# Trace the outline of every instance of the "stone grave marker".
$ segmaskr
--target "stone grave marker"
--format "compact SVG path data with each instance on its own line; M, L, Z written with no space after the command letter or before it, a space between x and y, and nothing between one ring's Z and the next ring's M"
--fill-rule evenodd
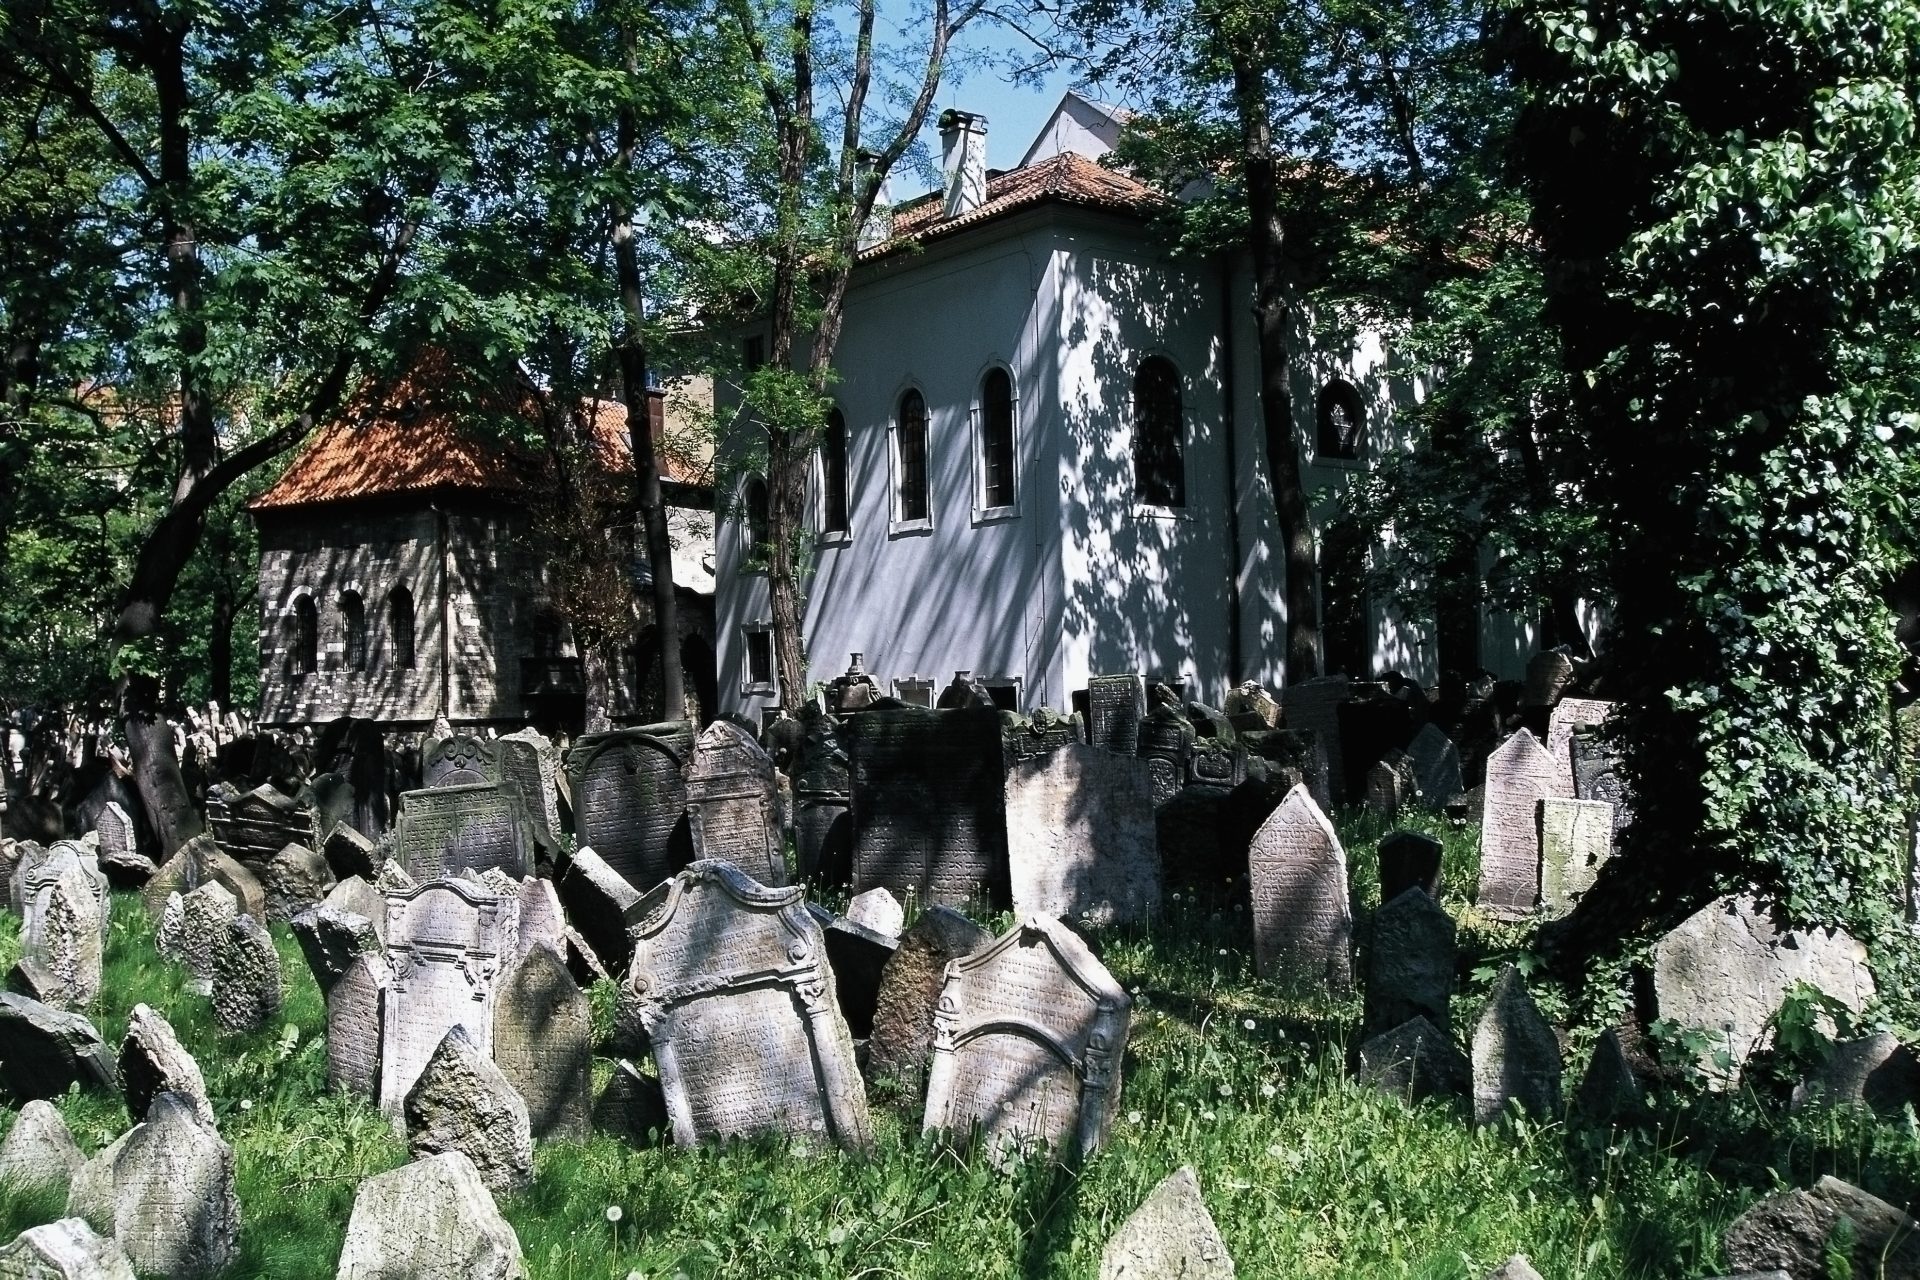
M67 1206L67 1215L84 1219L94 1230L117 1239L138 1274L186 1280L223 1273L237 1260L241 1210L234 1186L235 1153L212 1126L200 1120L190 1102L173 1093L160 1093L142 1122L88 1161L72 1180Z
M851 1036L863 1040L870 1035L884 968L899 947L897 940L835 915L825 908L809 903L808 909L823 932L829 962L833 972L840 1010Z
M567 953L567 920L552 880L530 876L519 885L515 895L518 900L518 926L514 957L516 962L534 946L546 946L558 957L564 958Z
M311 849L320 849L329 830L323 830L321 815L310 805L303 805L267 782L223 804L210 793L207 808L212 837L220 849L251 870L261 868L281 849L292 842Z
M657 1079L643 1073L630 1062L623 1059L617 1061L607 1084L594 1104L591 1120L594 1131L610 1134L639 1149L659 1145L670 1126L662 1091Z
M1626 1056L1617 1029L1607 1026L1598 1038L1574 1098L1574 1109L1591 1123L1608 1124L1630 1119L1639 1113L1642 1101L1642 1089Z
M128 814L117 802L110 800L104 804L96 823L99 867L111 877L118 877L123 884L141 884L157 869L155 863L138 849L134 824Z
M1188 761L1198 737L1192 725L1175 707L1163 705L1155 708L1140 724L1136 754L1148 767L1153 802L1156 808L1170 803L1180 792L1187 778Z
M5 1246L0 1246L0 1275L14 1280L137 1280L125 1252L111 1236L102 1236L80 1218L70 1217L27 1229Z
M371 918L325 905L315 905L292 919L290 926L317 985L324 997L355 957L365 952L382 950L382 944Z
M0 1089L18 1102L61 1097L77 1081L86 1089L117 1087L113 1056L90 1021L80 1014L61 1011L16 993L0 992Z
M409 1090L451 1026L462 1025L480 1051L491 1053L496 976L513 940L507 915L518 905L468 881L445 880L387 893L387 946L392 975L383 996L380 1047L380 1106L389 1116L399 1115Z
M145 1117L156 1095L169 1091L187 1100L203 1122L211 1126L216 1123L202 1072L194 1058L183 1048L168 1020L143 1003L134 1007L119 1052L119 1074L128 1112L137 1121Z
M1002 752L998 713L989 709L930 710L904 709L862 713L844 727L852 770L853 890L885 887L904 899L910 892L924 903L962 903L981 898L1000 906L1009 902Z
M362 1181L356 1192L337 1273L339 1280L524 1280L527 1274L518 1235L500 1213L472 1160L456 1150L420 1159Z
M1152 919L1160 907L1160 864L1149 771L1142 760L1071 742L1048 755L1015 762L1006 779L1006 828L1013 905L1020 915L1044 914L1102 925Z
M394 839L395 856L417 882L456 876L467 870L480 871L496 867L518 878L533 868L534 845L527 815L517 793L497 783L452 785L402 793Z
M1427 722L1415 735L1407 749L1419 804L1431 811L1439 811L1464 790L1460 757L1457 745L1436 725Z
M1565 784L1562 795L1576 795L1571 756L1571 743L1576 731L1600 727L1613 712L1613 702L1592 699L1564 698L1554 705L1549 718L1545 747L1559 764L1565 775Z
M994 940L990 933L951 908L937 905L921 915L901 936L899 946L883 968L868 1049L868 1067L873 1076L895 1079L918 1107L931 1055L934 1013L948 962L982 949Z
M1603 801L1613 805L1614 838L1616 845L1631 820L1631 809L1622 772L1619 746L1590 731L1575 731L1569 742L1574 797L1583 800Z
M1517 918L1531 913L1539 903L1540 867L1537 815L1539 800L1563 795L1569 786L1560 766L1525 728L1518 730L1494 751L1487 761L1481 841L1481 865L1477 902L1484 910L1504 918Z
M503 1075L524 1100L533 1137L583 1141L587 1138L591 1087L591 1040L588 1002L557 953L546 945L535 945L501 977L494 1010L493 1057Z
M883 936L898 938L905 924L904 907L891 892L883 888L876 888L856 896L849 902L846 919Z
M866 1103L821 930L807 909L801 889L763 887L725 862L700 861L646 895L632 933L635 945L628 983L653 1049L676 1143L684 1147L715 1138L784 1133L860 1149L872 1142Z
M411 1154L416 1158L457 1150L471 1159L489 1189L497 1193L524 1190L533 1178L532 1136L527 1106L490 1056L473 1042L462 1025L450 1026L405 1098L403 1114Z
M105 937L95 885L75 861L49 886L31 891L23 933L23 960L32 962L40 970L40 998L58 1008L81 1008L91 1003L100 993Z
M1287 728L1312 731L1325 752L1328 766L1328 799L1333 807L1346 802L1345 761L1339 708L1351 698L1350 680L1345 674L1315 678L1286 686L1280 693Z
M283 1003L283 982L276 949L264 925L250 915L240 915L228 923L226 934L216 945L213 963L212 999L215 1024L225 1033L242 1033L260 1028L278 1013Z
M923 1127L964 1144L975 1129L996 1156L1030 1147L1048 1147L1070 1162L1088 1156L1103 1143L1120 1092L1122 1064L1130 1029L1131 999L1076 935L1052 918L1033 915L976 953L948 963L934 1017L933 1047Z
M33 1100L24 1105L0 1146L0 1184L25 1189L64 1191L85 1159L59 1111L46 1100ZM0 1277L7 1273L0 1266Z
M1351 987L1350 947L1352 930L1344 851L1332 826L1303 785L1295 785L1255 832L1248 850L1257 969L1270 978L1286 971L1345 990Z
M242 914L234 896L219 882L210 880L182 898L177 948L180 961L192 976L194 989L201 994L211 994L215 973L217 952L227 934L229 925Z
M1441 893L1443 846L1438 839L1416 831L1398 830L1382 838L1378 847L1381 904L1390 903L1409 887L1419 886L1437 901Z
M1194 1169L1184 1166L1161 1182L1110 1238L1102 1253L1099 1280L1233 1280L1236 1269L1202 1196Z
M286 923L302 911L324 899L336 881L331 868L323 854L299 845L289 845L276 853L263 870L261 878L268 902L268 919Z
M1570 913L1579 897L1592 887L1602 864L1612 856L1613 805L1603 802L1545 796L1540 802L1541 892L1543 915L1554 919Z
M1228 692L1223 709L1231 721L1236 722L1236 728L1262 730L1276 729L1282 724L1283 714L1279 703L1266 688L1255 681L1247 681Z
M1573 680L1574 670L1571 659L1565 654L1556 650L1547 650L1534 655L1527 664L1523 699L1525 705L1533 707L1554 707L1560 699L1561 692Z
M1363 803L1368 810L1390 821L1397 817L1402 807L1412 803L1416 797L1417 789L1410 758L1405 752L1395 748L1369 768L1366 778L1366 791Z
M1517 969L1510 964L1503 969L1472 1029L1473 1108L1475 1124L1484 1125L1497 1121L1515 1099L1528 1114L1541 1119L1557 1118L1561 1108L1562 1061L1556 1037L1528 993Z
M1455 966L1456 926L1450 917L1421 887L1409 887L1375 913L1365 996L1362 1037L1367 1038L1392 1030L1412 1018L1423 1016L1444 1032L1450 1027L1450 1002Z
M695 858L726 860L763 885L781 885L787 881L773 760L745 730L727 720L716 720L699 736L687 767L687 809Z
M613 973L625 973L632 946L627 931L643 895L608 865L592 848L582 847L575 852L557 890L574 927L605 969Z
M355 876L370 883L375 874L380 857L377 845L350 825L342 823L336 826L321 851L336 879L344 881Z
M1146 681L1139 673L1090 677L1087 689L1087 731L1089 744L1095 748L1130 756L1138 752L1141 725L1147 713Z
M328 1082L333 1089L354 1093L371 1102L378 1103L384 995L391 982L391 969L383 952L364 952L353 959L326 994Z
M848 760L836 737L831 721L819 717L808 719L805 745L793 773L795 851L800 879L841 884L851 877L851 782Z
M421 775L424 788L479 785L499 781L500 774L493 744L478 735L455 732L428 742L422 751Z
M108 879L98 868L95 853L79 841L62 840L43 850L36 847L23 856L14 869L13 882L15 910L23 919L23 936L31 937L35 915L44 908L47 895L69 872L79 872L93 897L103 929L110 917L111 901Z
M551 851L557 847L555 836L561 829L558 811L558 797L555 779L558 757L551 741L534 728L528 727L502 737L494 744L498 755L501 781L517 788L533 828L536 841L541 848Z
M685 812L687 796L683 768L694 744L692 727L682 720L643 727L582 736L568 753L566 769L575 817L576 843L592 847L608 865L638 889L647 889L670 877L691 856L690 829Z

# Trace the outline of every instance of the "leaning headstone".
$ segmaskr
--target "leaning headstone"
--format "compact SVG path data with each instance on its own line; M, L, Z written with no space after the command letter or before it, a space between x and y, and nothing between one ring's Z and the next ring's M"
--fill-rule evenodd
M883 888L876 888L855 896L849 903L845 918L884 936L898 938L905 924L904 907L891 892Z
M1403 807L1413 803L1417 790L1410 759L1404 751L1392 750L1370 767L1366 777L1366 790L1363 803L1367 810L1388 821L1394 820Z
M1891 1032L1883 1030L1874 1035L1835 1044L1819 1069L1793 1089L1792 1106L1796 1109L1812 1104L1865 1106L1881 1116L1898 1117L1910 1102L1920 1107L1920 1058Z
M199 1064L184 1048L166 1019L143 1003L133 1009L119 1052L119 1073L128 1111L136 1122L145 1117L156 1095L171 1092L188 1101L197 1116L208 1125L216 1124Z
M1571 659L1564 653L1554 650L1547 650L1534 655L1527 664L1523 700L1525 705L1533 707L1552 707L1559 701L1562 690L1572 681L1574 670Z
M45 849L31 845L13 869L11 885L15 909L29 924L36 909L36 900L43 900L47 892L70 872L79 872L94 897L103 923L110 918L111 901L107 877L99 869L94 851L82 841L62 840Z
M1189 760L1197 740L1195 729L1177 707L1163 705L1155 708L1140 724L1136 756L1147 765L1153 802L1157 809L1173 802L1186 784Z
M976 1128L997 1158L1028 1147L1050 1148L1070 1162L1090 1154L1102 1144L1120 1091L1122 1066L1130 1028L1131 999L1075 934L1049 917L1035 916L1020 923L982 950L949 964L935 1011L933 1049L923 1127L964 1142Z
M473 1162L458 1150L433 1155L363 1181L356 1193L337 1272L338 1280L524 1280L527 1275L517 1234L501 1214Z
M321 853L296 844L289 844L275 854L266 865L261 876L267 899L267 919L284 922L325 898L336 880L326 859Z
M71 1217L28 1229L0 1250L0 1276L12 1280L135 1280L135 1274L124 1250L116 1240L98 1233L81 1218Z
M993 935L950 908L935 905L902 934L899 946L883 970L868 1047L868 1071L874 1076L896 1080L916 1107L920 1102L932 1051L934 1014L947 963L988 946Z
M234 1152L215 1130L198 1118L191 1102L172 1093L158 1094L144 1120L89 1161L74 1177L67 1205L67 1215L82 1218L96 1231L114 1236L139 1274L172 1280L194 1280L219 1274L236 1261L240 1228L240 1205L234 1190Z
M691 852L683 768L694 744L692 725L680 721L582 736L567 754L566 768L575 816L577 844L593 847L612 869L639 889L647 889L670 877Z
M157 869L156 864L137 848L135 828L130 817L116 801L108 800L104 806L96 823L99 845L97 857L100 868L115 883L135 887L145 883Z
M809 910L822 930L832 970L840 1009L851 1035L858 1039L866 1039L870 1034L884 968L897 949L898 940L873 931L810 903Z
M1741 1271L1779 1270L1798 1280L1846 1274L1907 1280L1920 1275L1920 1223L1890 1204L1838 1178L1823 1177L1809 1190L1784 1190L1760 1200L1727 1228L1723 1243L1729 1265ZM1842 1218L1848 1223L1853 1243L1847 1271L1829 1266L1829 1258Z
M372 1102L378 1102L384 995L391 982L391 970L383 952L366 952L354 958L326 994L328 1082L333 1089L354 1094Z
M1352 929L1344 852L1333 827L1303 785L1295 785L1254 834L1248 852L1248 872L1251 884L1256 964L1261 975L1271 977L1287 972L1345 990L1351 986L1350 948Z
M583 1141L587 1138L591 1092L591 1035L588 999L574 981L556 950L537 944L501 977L494 1012L493 1057L503 1076L523 1100L533 1137Z
M843 729L852 769L853 887L857 893L879 885L904 898L911 892L920 902L958 904L982 898L997 905L1009 902L1002 751L998 713L988 708L939 711L911 709L862 713Z
M1399 830L1381 839L1378 846L1378 859L1380 882L1380 901L1384 904L1392 901L1408 888L1418 886L1436 900L1440 897L1443 845L1439 840L1416 831Z
M1087 723L1089 745L1096 748L1132 757L1138 749L1140 728L1147 712L1145 677L1137 674L1091 677L1087 689L1088 710Z
M1503 969L1472 1029L1473 1107L1475 1124L1487 1125L1499 1119L1513 1101L1535 1118L1555 1118L1560 1110L1562 1062L1556 1036L1532 1000L1517 969L1510 964Z
M1603 724L1614 711L1614 703L1607 701L1577 698L1563 698L1554 706L1549 719L1545 747L1566 774L1566 795L1575 794L1571 742L1578 730L1594 728Z
M1542 914L1548 918L1560 918L1571 911L1579 898L1591 888L1603 864L1612 856L1613 806L1604 802L1552 797L1540 800L1540 877Z
M641 1072L630 1062L623 1059L617 1062L607 1084L594 1104L591 1120L593 1129L616 1137L635 1147L650 1147L663 1142L671 1131L663 1092L658 1080Z
M491 1054L496 975L511 949L510 922L506 917L517 905L467 881L443 880L388 894L387 950L392 975L382 1002L380 1050L380 1108L390 1116L398 1116L418 1076L453 1027L461 1026L482 1055Z
M686 1147L711 1138L777 1133L814 1137L854 1149L871 1143L871 1129L850 1035L840 1013L824 936L805 905L801 889L760 886L728 863L703 860L646 895L633 931L635 946L629 978L659 1069L676 1143Z
M518 878L534 867L534 842L530 822L517 792L494 782L474 785L446 786L402 793L394 835L396 857L416 881L456 877L468 870L479 872L496 867Z
M1223 708L1230 720L1242 722L1239 727L1270 730L1279 727L1282 721L1282 710L1280 705L1259 682L1248 681L1228 692Z
M16 1190L65 1189L85 1159L60 1113L46 1100L33 1100L22 1107L0 1148L0 1185ZM0 1277L5 1275L4 1267L0 1267Z
M1390 1030L1415 1017L1424 1017L1444 1031L1450 1027L1449 1007L1455 967L1456 926L1450 917L1422 888L1412 886L1377 911L1374 916L1362 1030L1363 1039Z
M1841 930L1781 932L1753 897L1728 895L1705 906L1662 938L1654 950L1653 984L1657 1015L1683 1028L1707 1031L1712 1038L1697 1062L1711 1084L1721 1087L1736 1078L1739 1068L1770 1036L1773 1018L1796 983L1805 981L1857 1011L1876 993L1863 946ZM1718 1053L1725 1052L1732 1067L1721 1066Z
M1008 857L1014 909L1021 915L1043 914L1100 925L1149 920L1158 913L1160 902L1160 862L1150 780L1145 763L1135 758L1071 742L1046 755L1016 762L1007 774L1005 807Z
M1539 902L1540 862L1537 814L1540 799L1562 795L1567 785L1560 767L1527 729L1518 730L1498 747L1487 760L1481 839L1481 865L1477 904L1496 916L1515 918L1531 913Z
M1328 799L1333 806L1344 804L1346 789L1344 756L1339 707L1351 699L1351 682L1346 675L1328 677L1319 677L1286 686L1280 693L1286 726L1291 729L1311 731L1325 751L1328 767Z
M1156 1280L1176 1277L1180 1280L1231 1280L1237 1271L1201 1195L1196 1175L1191 1166L1184 1166L1162 1181L1112 1235L1102 1253L1100 1280Z
M316 983L324 997L355 957L365 952L382 950L382 945L371 918L318 904L293 917L290 928L300 947Z
M378 846L350 824L337 824L323 844L321 851L333 876L340 882L354 876L370 883L376 873L380 858Z
M1643 1095L1641 1087L1626 1056L1616 1028L1606 1027L1597 1039L1589 1063L1574 1096L1574 1109L1591 1123L1610 1124L1630 1119L1639 1113Z
M448 1031L405 1097L403 1113L411 1152L415 1158L457 1150L471 1159L488 1189L496 1193L522 1190L531 1182L533 1166L532 1138L527 1106L492 1059L470 1039L462 1026L455 1024Z
M641 898L639 890L599 857L596 850L584 846L576 850L557 889L569 919L605 968L614 973L625 973L631 950L627 929Z
M1432 1097L1451 1097L1466 1093L1471 1081L1471 1066L1447 1034L1423 1017L1416 1017L1390 1031L1373 1036L1359 1047L1355 1078L1377 1089L1412 1102Z
M241 913L234 895L217 881L209 881L182 897L180 923L173 946L194 981L189 985L200 994L211 994L217 952L231 924Z
M386 904L385 895L367 879L357 876L350 876L338 882L328 894L321 905L348 915L356 915L370 920L376 934L384 939Z
M518 925L514 956L516 962L535 946L546 946L557 956L565 957L568 948L566 916L552 880L530 876L519 885L515 893L518 903Z
M1429 722L1421 727L1406 749L1409 758L1417 796L1422 806L1431 811L1441 811L1464 789L1460 756L1457 746L1439 727Z
M502 778L518 786L529 815L536 827L536 835L543 846L551 846L561 828L555 779L559 758L551 741L536 729L528 727L502 737L496 742Z
M277 948L263 925L251 916L242 915L227 924L227 933L214 952L211 996L215 1023L224 1033L235 1034L257 1030L275 1017L281 1009L284 992Z
M686 803L695 858L726 860L764 885L779 885L787 881L773 760L748 733L728 720L715 720L697 739L686 772Z
M77 1013L64 1012L15 993L0 993L0 1088L17 1101L62 1097L75 1082L86 1088L114 1089L117 1085L112 1055L91 1022Z
M30 900L33 908L23 928L24 958L35 962L46 974L39 984L44 1002L65 1008L80 1008L91 1004L100 992L105 941L104 924L92 883L78 866L68 868L51 887L40 891Z

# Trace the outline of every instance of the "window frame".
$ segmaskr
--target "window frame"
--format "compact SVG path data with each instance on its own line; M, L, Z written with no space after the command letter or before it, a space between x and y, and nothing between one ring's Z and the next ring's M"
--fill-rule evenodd
M737 524L740 540L739 566L742 573L765 576L768 570L767 557L763 550L771 544L767 539L755 540L754 491L758 485L762 501L761 524L763 533L768 532L764 526L770 522L770 489L765 476L757 472L750 472L742 481L740 486Z
M740 671L740 692L742 696L774 695L778 688L777 666L772 646L771 621L755 621L742 624L740 628L742 639L742 661ZM756 638L761 638L766 647L767 675L766 680L755 680L753 650Z
M1010 710L1018 714L1025 714L1027 709L1024 698L1025 686L1024 678L1018 675L998 676L975 676L974 679L977 684L987 691L991 698L999 690L1012 690L1012 706L1002 707L998 698L994 699L996 707L1002 710Z
M291 635L286 649L287 674L293 679L319 674L320 645L319 640L319 612L312 592L302 587L290 600L287 613L291 623Z
M932 411L924 392L917 384L907 383L896 396L889 424L889 537L930 533L934 527L933 481L933 428ZM907 518L903 502L906 464L902 446L904 435L904 409L910 396L918 398L921 408L922 444L921 475L924 515Z
M1316 464L1351 469L1365 467L1369 450L1369 422L1365 397L1351 380L1336 374L1322 384L1316 393L1314 410L1313 459ZM1328 426L1331 410L1337 406L1346 407L1358 420L1353 452L1347 453L1325 447L1329 441Z
M386 618L392 670L417 670L417 607L413 593L406 583L399 583L389 590L386 597ZM406 628L403 633L398 625L401 614L398 606L404 596Z
M975 397L969 408L969 429L973 458L973 491L972 520L975 525L1005 521L1019 517L1023 476L1020 455L1021 432L1019 383L1009 365L1002 361L994 361L983 369L975 382ZM988 414L987 383L997 372L1007 380L1007 471L1008 502L997 504L989 503L987 434Z
M1133 474L1132 507L1136 516L1170 519L1190 519L1189 490L1187 461L1189 450L1187 412L1189 401L1186 379L1177 362L1163 351L1154 350L1144 353L1135 363L1129 389L1129 459ZM1140 434L1140 381L1143 371L1156 362L1164 365L1169 373L1175 419L1174 453L1179 465L1179 501L1175 503L1154 502L1142 496Z
M842 409L837 404L830 407L827 424L823 429L819 448L815 450L818 473L818 502L816 514L816 544L823 546L837 546L849 544L852 540L851 433ZM831 494L827 444L837 418L840 437L841 497L841 528L833 529L827 528Z
M342 669L350 673L366 674L370 665L370 635L363 596L359 590L349 587L340 592L337 603L341 617L343 634Z

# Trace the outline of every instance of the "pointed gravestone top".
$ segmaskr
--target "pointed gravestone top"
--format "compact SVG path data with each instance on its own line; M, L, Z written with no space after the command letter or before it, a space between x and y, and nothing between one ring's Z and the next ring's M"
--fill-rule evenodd
M1389 1031L1373 1036L1359 1047L1357 1078L1382 1091L1413 1102L1430 1097L1453 1097L1466 1091L1470 1076L1470 1065L1448 1036L1424 1017L1416 1017Z
M778 806L774 760L746 730L728 720L717 720L698 736L686 772L686 801L695 859L725 859L763 884L783 884L786 879Z
M1459 751L1451 739L1437 726L1429 722L1417 732L1406 750L1410 763L1419 800L1423 807L1432 811L1442 810L1464 789Z
M1503 969L1475 1023L1472 1035L1473 1106L1476 1124L1492 1124L1505 1112L1510 1101L1516 1100L1526 1112L1538 1118L1555 1118L1560 1110L1562 1062L1556 1037L1532 1000L1517 969L1510 964Z
M1391 1030L1413 1017L1424 1016L1444 1031L1450 1026L1449 1006L1454 974L1456 928L1451 918L1424 890L1413 886L1377 911L1374 917L1362 1033L1364 1038Z
M1351 984L1350 946L1352 929L1344 852L1332 825L1303 785L1295 785L1252 837L1248 857L1253 905L1257 968L1268 977L1287 971L1346 990Z
M1481 840L1481 864L1478 905L1496 915L1513 919L1532 913L1538 901L1540 876L1537 816L1539 800L1570 791L1570 783L1554 759L1528 730L1522 728L1496 748L1487 761Z
M1616 1028L1607 1027L1596 1041L1588 1066L1576 1091L1574 1105L1576 1111L1592 1123L1607 1124L1630 1118L1639 1111L1642 1097L1641 1087L1627 1059Z
M1437 900L1440 895L1443 845L1437 838L1415 831L1399 830L1381 839L1378 846L1381 904L1389 903L1410 887L1420 887Z
M1103 1252L1099 1280L1151 1280L1156 1277L1177 1277L1181 1280L1231 1280L1237 1271L1204 1201L1193 1168L1183 1167L1162 1181L1112 1235Z

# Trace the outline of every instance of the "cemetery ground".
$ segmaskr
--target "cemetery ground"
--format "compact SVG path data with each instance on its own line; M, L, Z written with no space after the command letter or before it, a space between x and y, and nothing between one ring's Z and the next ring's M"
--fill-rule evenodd
M637 1150L603 1134L584 1144L542 1142L532 1188L500 1199L534 1277L1093 1276L1108 1236L1161 1179L1190 1164L1241 1275L1479 1277L1512 1253L1525 1252L1545 1278L1716 1276L1724 1227L1762 1194L1832 1173L1901 1204L1920 1183L1920 1125L1844 1110L1787 1113L1782 1088L1792 1064L1751 1072L1740 1091L1712 1095L1681 1080L1657 1095L1641 1128L1590 1128L1574 1117L1542 1124L1517 1115L1476 1130L1461 1101L1408 1104L1349 1078L1346 1058L1360 1021L1357 997L1257 980L1244 889L1227 884L1169 894L1158 922L1096 933L1103 961L1136 999L1123 1093L1108 1145L1073 1172L1036 1159L998 1170L981 1152L961 1156L921 1137L918 1105L879 1080L871 1088L876 1141L871 1153L796 1152L787 1140ZM138 1002L163 1012L202 1067L222 1135L236 1150L242 1253L232 1276L333 1277L358 1184L407 1161L406 1143L367 1101L327 1090L324 1001L285 925L272 926L288 991L281 1016L255 1033L222 1037L184 970L155 956L151 922L133 894L115 893L102 995L89 1011L109 1045L118 1043ZM1476 882L1477 830L1442 818L1413 819L1445 841L1444 906L1462 922L1456 1024L1470 1017L1504 961L1525 962L1522 930L1475 915L1464 890ZM72 1092L57 1105L88 1155L124 1133L131 1121L118 1094ZM1386 828L1354 812L1342 822L1362 949L1378 894L1373 845ZM0 1189L0 1239L62 1215L63 1197ZM603 980L592 992L596 1039L611 1032L615 991ZM1570 1097L1594 1030L1583 1027L1567 1046ZM19 954L18 920L0 923L0 970ZM1534 992L1551 1015L1565 1012L1536 980ZM595 1059L596 1089L613 1062Z

